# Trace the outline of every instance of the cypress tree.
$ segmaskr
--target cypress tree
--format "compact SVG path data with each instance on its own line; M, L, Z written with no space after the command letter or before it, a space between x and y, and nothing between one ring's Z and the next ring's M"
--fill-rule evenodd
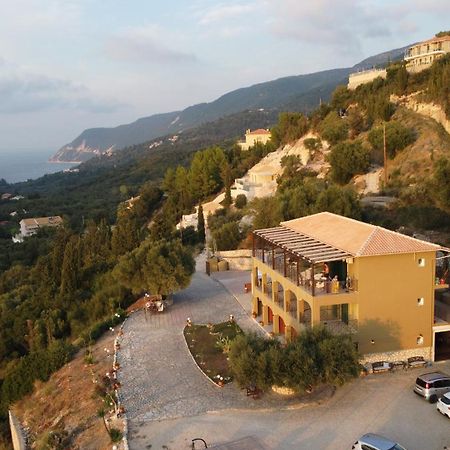
M202 205L200 203L198 210L198 220L197 229L199 242L204 243L206 238L205 229L205 223Z

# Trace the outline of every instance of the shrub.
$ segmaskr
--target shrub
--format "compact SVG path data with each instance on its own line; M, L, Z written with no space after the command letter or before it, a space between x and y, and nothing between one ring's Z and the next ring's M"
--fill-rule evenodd
M119 429L115 428L111 428L109 431L110 437L112 442L119 442L122 438L123 437L122 433Z
M320 139L312 138L308 138L303 141L304 145L308 150L313 151L318 150L322 148L322 143Z
M241 209L245 207L247 203L247 197L244 195L246 194L240 194L236 196L235 201L234 203L236 208Z
M332 145L337 143L347 138L348 134L349 127L347 122L345 118L340 118L336 112L330 112L325 118L322 122L319 127L319 131L322 138L328 141Z
M233 250L237 248L241 240L241 236L237 222L231 222L225 224L218 229L212 232L214 240L215 239L218 250L226 251L227 250Z
M275 384L280 386L289 387L299 391L304 391L321 383L342 384L359 374L359 365L358 356L350 336L344 335L334 335L324 328L319 327L302 332L299 336L282 348L278 341L261 338L255 335L240 335L232 343L229 357L231 370L237 382L243 387L253 384L264 390Z
M302 137L308 130L308 122L306 117L302 113L288 112L284 112L279 115L278 123L271 131L271 141L277 146L294 141Z
M347 141L342 143L338 144L333 147L329 156L331 165L331 175L334 181L341 184L345 184L349 182L354 175L363 173L369 169L369 159L370 152L358 141Z
M391 121L386 124L386 151L389 158L394 158L397 153L415 141L415 134L413 129L405 127L400 123L396 121ZM368 139L379 159L383 160L384 142L383 134L384 135L383 126L375 127L369 132Z

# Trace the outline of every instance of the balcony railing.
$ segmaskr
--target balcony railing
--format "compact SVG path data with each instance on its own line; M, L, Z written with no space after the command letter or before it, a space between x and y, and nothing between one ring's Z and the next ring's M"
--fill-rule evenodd
M348 321L336 320L329 320L321 321L320 324L335 334L343 334L356 333L358 330L358 319L349 319Z
M345 280L333 279L332 280L325 277L320 273L314 274L314 280L312 276L312 268L301 264L298 259L293 259L287 256L283 253L272 252L272 250L255 249L255 257L263 262L267 265L298 286L302 287L306 291L315 296L331 294L339 294L352 292L357 290L357 279L348 276Z

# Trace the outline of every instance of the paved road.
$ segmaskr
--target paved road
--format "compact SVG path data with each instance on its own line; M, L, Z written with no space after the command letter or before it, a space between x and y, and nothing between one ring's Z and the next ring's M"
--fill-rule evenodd
M416 377L422 371L418 369L408 372L389 374L369 375L339 389L333 398L319 405L309 406L302 409L290 411L224 411L179 419L144 424L138 429L135 448L143 448L151 443L153 449L164 449L176 450L189 449L193 437L202 437L207 441L209 448L246 437L252 437L259 442L260 447L241 447L251 449L255 448L285 450L299 449L304 450L341 450L350 449L355 440L361 435L367 432L377 432L397 440L409 450L443 450L446 445L450 450L450 420L438 413L435 407L412 393L412 386ZM435 366L450 373L450 363Z
M242 328L263 333L258 324L246 314L242 307L229 292L233 292L248 309L249 296L239 295L242 274L230 273L219 277L229 291L220 283L202 273L203 266L200 260L199 270L194 276L190 287L175 296L174 305L164 314L151 316L146 322L143 311L132 315L125 324L119 360L121 364L122 397L129 419L130 449L190 449L192 437L204 437L211 447L218 444L250 437L261 443L261 448L272 449L334 450L349 449L358 436L368 431L379 432L398 440L410 450L442 450L446 444L450 449L450 421L438 414L434 407L411 393L411 386L420 370L393 374L372 375L339 389L334 397L317 405L310 405L301 409L280 410L286 403L273 395L256 401L247 397L233 384L220 388L212 384L195 365L187 349L182 332L188 316L195 323L221 322L233 314ZM450 362L437 366L450 373ZM300 408L303 404L297 400L290 402L292 407Z

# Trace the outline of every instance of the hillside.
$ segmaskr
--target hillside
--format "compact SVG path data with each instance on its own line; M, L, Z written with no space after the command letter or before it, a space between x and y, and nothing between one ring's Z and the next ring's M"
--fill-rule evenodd
M334 69L303 75L285 77L275 80L258 84L230 92L209 103L203 103L188 107L182 111L178 111L142 118L130 124L121 125L113 128L94 128L83 131L76 139L60 148L56 154L50 159L54 161L75 161L83 162L109 149L120 149L154 139L158 137L170 134L176 134L204 123L214 121L222 117L247 110L267 109L281 111L288 110L306 112L312 111L321 101L328 101L331 94L338 84L347 84L348 74L355 70L385 63L402 57L405 48L392 50L366 59L351 68Z

